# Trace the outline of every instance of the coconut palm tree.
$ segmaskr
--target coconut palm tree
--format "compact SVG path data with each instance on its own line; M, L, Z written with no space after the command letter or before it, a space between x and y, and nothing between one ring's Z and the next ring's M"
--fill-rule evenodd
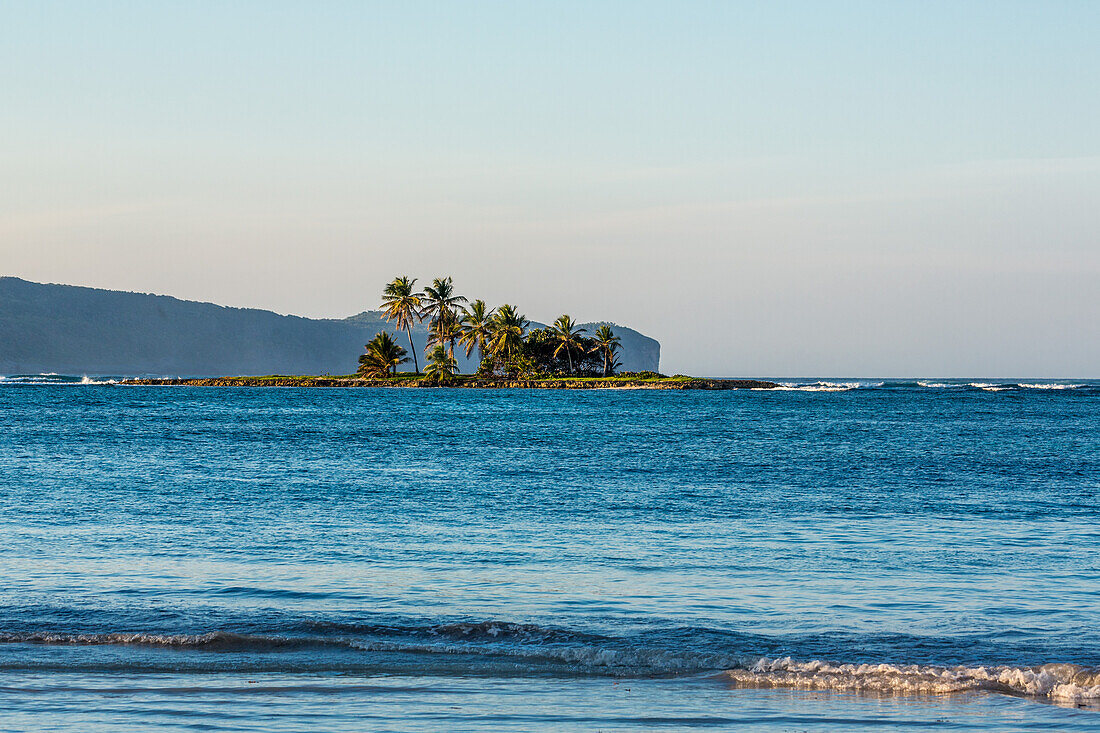
M553 354L556 359L563 349L566 353L570 374L574 372L571 354L574 348L582 349L580 338L586 331L582 328L578 328L576 323L567 315L561 315L554 323L550 330L558 345Z
M388 377L390 373L389 367L382 359L378 358L376 354L369 352L360 356L358 360L359 364L357 372L358 376L368 378L379 378Z
M603 376L606 377L613 373L616 363L614 356L621 345L619 337L615 336L613 330L607 325L603 325L598 328L594 336L594 350L603 353Z
M367 353L359 357L359 373L372 377L387 376L391 373L396 373L397 366L408 361L406 350L394 341L388 332L383 331L378 334L365 346Z
M457 312L468 299L455 294L451 276L446 278L434 278L432 285L425 288L424 295L424 305L422 311L422 317L431 319L430 326L438 334L435 343L440 344L444 342L443 332L452 323L458 322Z
M523 344L523 339L529 322L513 305L505 304L498 308L491 320L491 335L487 344L489 351L496 357L511 361Z
M466 357L469 358L476 347L479 354L479 361L483 360L492 332L492 319L495 313L495 309L488 309L486 303L480 299L472 302L469 307L465 308L461 321L462 330L458 342L465 347Z
M450 380L457 370L457 363L453 356L449 355L445 347L441 344L437 344L429 354L425 370L426 377L433 383L444 384Z
M423 294L414 289L416 279L410 279L406 275L395 279L385 286L382 297L382 307L387 321L395 320L398 330L404 329L408 336L413 359L415 373L420 374L411 332L411 326L414 319L418 322L422 321L424 317L421 310Z

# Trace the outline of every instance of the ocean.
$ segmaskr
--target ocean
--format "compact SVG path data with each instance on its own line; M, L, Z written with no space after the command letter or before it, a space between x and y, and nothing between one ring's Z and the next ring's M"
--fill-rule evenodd
M1085 380L786 380L781 390L743 391L194 388L121 386L105 379L29 375L0 378L0 731L711 730L1099 730L1100 703L1100 382Z

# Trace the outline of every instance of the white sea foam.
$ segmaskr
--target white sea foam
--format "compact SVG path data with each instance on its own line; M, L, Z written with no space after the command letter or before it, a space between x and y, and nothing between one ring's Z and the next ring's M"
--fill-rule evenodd
M1075 389L1087 386L1083 384L1044 383L1020 383L1018 386L1022 388L1035 389L1048 389L1052 390Z
M1044 698L1063 703L1082 704L1100 702L1100 671L1069 664L1049 664L1036 667L978 666L944 667L925 665L861 664L832 664L820 661L797 662L788 657L780 659L762 658L750 667L730 669L723 675L739 687L846 691L901 694L945 694L968 691L981 690Z
M870 382L841 382L819 381L811 383L784 382L780 383L781 386L773 389L784 391L827 392L849 391L854 389L871 387L882 386L883 382L868 383Z
M80 385L101 385L118 384L118 380L111 379L105 380L96 380L86 375L81 378Z

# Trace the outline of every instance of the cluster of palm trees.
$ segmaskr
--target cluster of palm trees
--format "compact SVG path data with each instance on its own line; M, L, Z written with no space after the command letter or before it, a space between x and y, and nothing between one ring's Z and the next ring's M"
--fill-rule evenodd
M506 304L490 309L483 300L470 301L455 292L452 277L437 278L421 291L416 289L416 280L402 275L386 285L382 295L383 316L407 335L409 351L398 344L388 332L381 332L367 345L365 354L360 357L360 372L368 376L385 376L396 373L398 366L409 361L407 354L411 351L414 372L421 374L412 335L413 324L429 320L428 354L424 373L434 381L445 382L457 372L456 346L464 349L467 359L477 350L480 363L479 372L500 368L514 372L537 369L540 365L526 353L536 335L539 343L549 340L553 347L552 357L559 360L563 354L570 374L574 373L576 363L592 354L601 356L603 376L611 375L618 364L615 357L621 342L608 325L601 326L590 339L569 315L560 315L551 328L528 334L529 321L514 305Z

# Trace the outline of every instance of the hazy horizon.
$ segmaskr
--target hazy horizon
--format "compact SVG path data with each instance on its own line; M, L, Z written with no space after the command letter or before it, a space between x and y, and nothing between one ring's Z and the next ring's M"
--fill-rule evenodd
M394 275L451 276L462 295L510 303L541 322L567 311L579 321L611 320L661 341L663 372L729 376L1100 378L1100 133L1100 6L1087 2L685 4L651 2L515 6L507 3L117 4L86 6L44 2L4 5L0 13L0 273L35 281L144 292L312 317L338 318L378 308L380 289Z

